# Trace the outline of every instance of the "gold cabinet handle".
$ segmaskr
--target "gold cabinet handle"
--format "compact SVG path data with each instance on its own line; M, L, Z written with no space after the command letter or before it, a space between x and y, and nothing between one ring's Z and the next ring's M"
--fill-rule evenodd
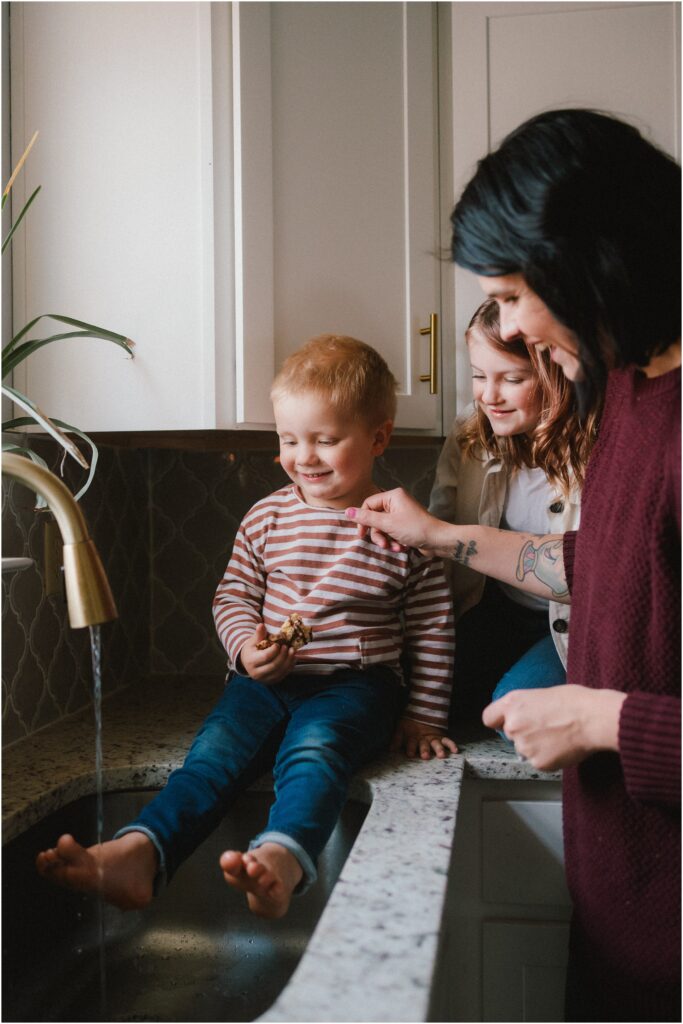
M438 349L438 313L431 313L429 326L424 328L420 328L420 335L430 335L430 372L419 377L420 382L429 382L430 386L429 391L431 395L437 394L437 371Z

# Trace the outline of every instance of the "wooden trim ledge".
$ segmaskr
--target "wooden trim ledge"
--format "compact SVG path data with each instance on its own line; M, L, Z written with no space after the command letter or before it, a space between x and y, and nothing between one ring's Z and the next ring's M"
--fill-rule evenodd
M199 430L187 431L99 432L90 435L97 445L129 449L167 449L210 452L234 449L259 450L270 451L279 447L277 434L273 431L239 430ZM400 448L416 448L440 446L445 438L440 436L407 434L394 434L391 439L389 450Z

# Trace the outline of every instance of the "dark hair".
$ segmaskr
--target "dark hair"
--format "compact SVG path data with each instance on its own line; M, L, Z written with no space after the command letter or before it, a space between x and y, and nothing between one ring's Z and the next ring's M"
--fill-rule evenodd
M465 333L466 343L478 336L495 349L511 354L528 361L534 373L540 397L539 421L527 433L497 437L482 407L477 407L471 417L463 423L456 439L465 457L481 459L484 454L500 459L505 466L512 469L524 466L541 468L549 481L568 495L574 485L582 489L588 457L595 439L598 416L598 409L589 410L580 424L574 389L558 364L551 361L547 350L541 350L535 345L527 346L520 337L505 342L501 339L498 304L495 299L488 298L482 303L473 316Z
M582 367L592 387L600 389L609 366L644 365L680 337L681 287L681 254L680 243L681 191L680 168L672 158L644 138L637 129L607 114L585 109L552 110L533 117L507 136L496 151L483 158L452 213L452 260L484 277L520 273L557 319L577 336Z

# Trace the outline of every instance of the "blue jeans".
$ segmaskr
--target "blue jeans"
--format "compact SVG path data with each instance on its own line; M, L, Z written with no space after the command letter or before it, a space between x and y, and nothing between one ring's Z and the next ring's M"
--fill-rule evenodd
M513 690L543 688L562 684L566 682L566 672L555 646L552 636L549 634L542 639L536 642L502 677L494 689L491 700L496 700Z
M265 830L252 840L249 848L276 841L290 850L298 859L304 872L300 892L309 887L317 878L316 861L333 830L347 796L350 779L362 765L387 748L407 695L395 674L384 667L360 671L343 670L331 676L291 676L271 687L245 676L232 675L218 703L202 725L181 768L171 773L166 786L136 819L118 832L117 837L131 831L140 831L150 837L158 852L161 878L168 882L181 863L217 826L235 797L267 770L273 768L276 795Z
M487 579L481 601L462 616L457 624L453 690L450 714L450 727L457 739L458 731L469 725L481 723L481 713L488 703L511 689L554 685L565 682L565 673L553 642L547 612L531 609L511 600L492 579Z
M538 641L508 670L495 687L491 700L496 700L513 690L542 688L564 684L566 680L566 672L555 646L552 636L548 635ZM503 730L496 730L502 737L510 742Z

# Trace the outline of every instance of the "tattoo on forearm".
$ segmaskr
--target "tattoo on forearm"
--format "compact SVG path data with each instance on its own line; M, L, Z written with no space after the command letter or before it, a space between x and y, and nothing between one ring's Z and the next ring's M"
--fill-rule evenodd
M516 577L519 581L523 581L526 575L530 572L541 582L551 589L553 597L560 599L568 596L568 589L564 569L562 550L562 540L555 540L542 543L535 547L531 541L527 541L521 549L517 566Z
M462 542L458 542L452 553L453 560L465 566L469 566L471 557L477 553L477 548L474 540L471 540L466 544Z

